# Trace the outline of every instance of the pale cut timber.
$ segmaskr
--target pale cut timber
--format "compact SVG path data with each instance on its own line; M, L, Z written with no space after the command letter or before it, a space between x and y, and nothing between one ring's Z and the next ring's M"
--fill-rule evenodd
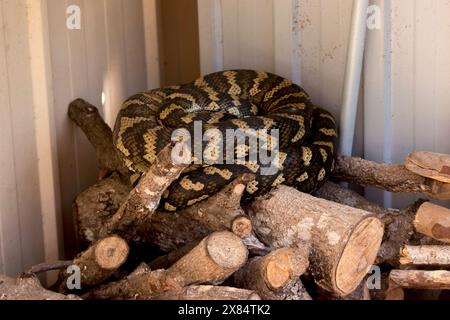
M419 175L432 179L445 183L450 183L450 155L428 152L414 152L407 156L405 160L405 165L407 169Z
M250 205L249 210L254 227L260 239L265 243L274 247L293 247L308 244L311 250L309 270L317 284L327 290L343 297L354 291L364 277L375 260L382 240L384 227L383 223L372 213L314 197L285 186L279 186L268 194L257 199Z
M417 212L415 217L414 224L416 231L432 238L443 242L450 243L450 209L436 205L430 202L426 202L419 208Z
M234 274L234 281L239 287L254 290L260 294L262 299L277 300L280 298L279 293L286 287L297 280L306 270L309 265L308 257L309 255L309 249L305 246L298 248L283 248L275 250L263 257L257 257L253 258L242 268Z
M85 251L81 253L73 260L73 264L78 266L81 271L81 287L90 287L100 284L110 277L117 269L121 267L128 257L129 249L127 242L118 236L112 236L100 240L95 243ZM64 292L66 280L70 275L65 271L61 271L61 277L62 275L61 290Z
M450 271L439 270L437 271L411 270L392 270L389 276L390 286L390 290L395 290L396 288L413 289L435 289L450 290Z
M427 265L446 266L450 266L450 246L439 245L421 246L415 246L407 245L402 248L400 256L400 264L405 265Z
M184 280L185 285L210 283L216 285L221 283L245 264L248 258L248 251L245 245L239 237L232 233L227 231L223 231L214 233L204 239L193 249L189 253L179 260L167 270L168 276L175 275L181 275Z
M179 290L168 291L161 294L151 299L153 300L223 300L261 300L261 298L255 291L223 286L200 285L198 286L188 286L183 288Z

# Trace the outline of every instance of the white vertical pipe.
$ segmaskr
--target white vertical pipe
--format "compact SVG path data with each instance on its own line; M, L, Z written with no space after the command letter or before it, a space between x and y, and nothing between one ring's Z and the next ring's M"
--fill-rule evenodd
M355 127L361 76L363 61L366 32L367 11L369 4L369 0L354 0L353 7L351 32L347 56L347 61L345 77L345 82L343 96L343 100L340 123L340 154L351 156L352 152Z

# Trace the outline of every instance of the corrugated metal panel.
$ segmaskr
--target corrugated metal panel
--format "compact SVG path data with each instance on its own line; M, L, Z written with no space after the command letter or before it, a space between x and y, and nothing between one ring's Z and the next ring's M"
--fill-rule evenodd
M75 0L71 1L51 0L0 0L0 106L2 115L0 121L0 272L12 275L46 259L56 260L63 243L57 239L61 230L58 219L63 217L66 247L73 248L74 240L71 204L76 195L95 181L97 174L97 165L94 152L81 131L73 126L66 116L69 102L81 96L99 107L111 126L122 102L126 97L147 87L145 37L142 0ZM81 30L69 30L66 26L66 8L70 5L78 5L81 9ZM151 11L152 0L145 0L146 5ZM106 101L102 107L102 93Z
M370 31L366 55L365 78L365 156L370 159L389 162L401 162L407 154L415 150L450 153L450 130L448 124L450 120L450 58L448 54L450 47L450 0L416 0L376 1L382 8L384 20L384 31ZM417 197L410 195L394 195L372 191L368 195L379 202L384 201L385 205L398 207L405 206Z
M401 162L406 154L414 150L425 150L450 153L449 130L450 104L450 55L448 55L450 43L450 6L448 0L374 0L371 4L381 8L382 30L369 30L368 35L364 74L356 135L355 154L378 161ZM200 1L199 6L202 73L206 73L225 68L256 68L276 72L301 84L310 94L314 102L327 108L338 117L340 110L351 16L352 0L329 1L325 0L236 0ZM370 189L367 194L371 199L393 206L401 206L413 200L413 196L395 196Z
M74 248L74 237L71 203L77 194L96 181L97 165L94 151L82 132L73 126L67 117L67 104L77 97L83 97L100 108L108 124L112 127L121 104L127 96L146 89L146 73L144 25L141 0L78 0L70 1L48 0L50 45L52 60L56 126L62 203L66 248ZM65 11L68 5L79 5L82 13L82 30L67 30ZM102 109L102 93L106 99Z

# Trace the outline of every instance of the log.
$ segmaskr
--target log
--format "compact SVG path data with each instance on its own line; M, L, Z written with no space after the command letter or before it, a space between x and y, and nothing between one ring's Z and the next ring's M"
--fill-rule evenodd
M163 269L167 269L179 260L188 253L195 247L199 244L200 241L196 241L185 245L178 249L174 250L167 254L162 256L160 256L148 263L148 267L152 269L153 270Z
M177 291L186 286L198 284L220 284L246 263L248 253L246 248L241 239L237 236L230 232L224 231L214 233L204 239L195 247L182 258L168 269L151 271L147 265L143 264L131 274L124 279L101 286L90 291L84 298L91 299L149 299L162 293L168 291Z
M435 289L450 290L450 271L439 270L439 271L410 270L391 270L389 277L389 288L385 298L388 300L402 300L404 296L402 289Z
M415 152L408 155L405 160L405 167L412 172L425 177L445 183L450 184L450 155L428 152Z
M240 238L230 232L224 231L214 233L204 239L192 250L185 256L179 260L166 271L170 277L172 274L181 275L185 282L185 285L210 283L216 285L221 283L240 268L247 262L248 252L246 247Z
M105 123L96 107L87 102L82 99L78 99L70 103L68 113L70 119L81 128L84 133L95 149L100 169L99 178L103 178L112 173L113 172L117 172L124 181L128 181L130 174L128 168L124 165L122 160L113 144L113 136L112 131L109 126Z
M82 288L95 286L102 283L113 275L114 272L121 267L123 263L127 260L129 249L128 245L125 240L117 236L112 236L98 241L85 251L81 253L74 259L72 264L78 266L81 271L81 284ZM61 289L64 292L66 281L70 275L65 271L61 271Z
M306 244L310 246L310 266L309 271L317 284L326 290L344 296L354 291L366 274L375 260L382 240L384 227L380 220L372 213L314 197L285 186L280 186L268 194L257 199L250 205L249 212L255 229L260 239L265 243L274 247L293 247Z
M279 300L281 291L290 284L296 281L306 270L309 265L308 259L309 251L307 247L299 248L283 248L275 250L264 257L256 257L252 259L241 269L234 274L234 282L239 287L254 290L259 293L262 299L269 300Z
M417 232L421 233L435 239L443 242L450 243L450 209L445 208L434 204L429 202L424 203L418 210L414 220L414 225Z
M250 235L252 228L250 219L241 207L240 202L247 184L254 180L254 174L243 174L226 186L219 192L215 195L197 205L187 207L178 214L182 215L189 216L189 219L200 222L212 231L223 230L230 230L242 238Z
M168 291L161 294L152 298L152 300L261 300L260 296L254 291L230 287L220 286L201 285L199 286L188 286L176 291Z
M250 175L243 175L227 186L223 190L206 200L182 210L172 213L157 211L152 215L144 217L140 222L132 228L128 228L122 236L136 244L151 244L158 245L164 252L170 252L190 243L197 241L214 232L228 229L232 230L241 237L248 238L254 247L262 246L253 240L251 222L248 216L244 215L241 207L237 205L240 201L245 185L254 176ZM74 216L76 217L77 235L81 243L88 244L102 237L104 227L125 200L130 191L130 187L122 183L117 175L112 175L89 188L77 197L74 204ZM221 207L226 203L225 199L231 194L231 199L225 207Z
M0 275L0 300L81 300L81 298L75 295L65 295L47 290L43 288L36 275L30 274L24 274L15 279Z
M175 291L180 290L183 286L183 279L179 276L174 278L167 277L166 270L158 270L152 271L144 262L129 275L121 280L102 285L93 289L84 295L83 296L84 299L93 300L146 300L165 291Z
M436 245L432 246L413 246L407 245L402 248L400 256L400 263L403 265L425 265L446 266L450 266L450 246L440 246Z
M421 200L401 210L388 208L385 208L377 204L370 202L359 194L352 190L344 188L331 182L328 182L314 194L318 197L346 205L356 208L375 213L380 220L384 223L385 227L384 237L375 264L385 263L389 264L395 268L399 266L399 256L400 250L404 245L411 244L434 244L434 240L416 233L414 228L413 221L418 210L425 201Z
M338 156L333 176L338 179L350 182L362 186L373 186L388 191L398 193L404 192L413 193L420 193L438 199L443 200L446 194L450 196L447 189L435 184L435 180L416 174L407 169L404 165L396 164L378 163L364 159L345 156Z
M145 174L141 178L138 184L129 194L119 209L101 230L100 236L101 238L114 233L121 235L128 240L129 236L128 230L143 222L152 215L159 205L162 195L169 185L179 177L183 170L187 168L187 161L179 163L173 159L172 152L178 152L177 155L180 159L188 155L190 158L190 152L186 145L180 142L168 145L158 154L156 160Z

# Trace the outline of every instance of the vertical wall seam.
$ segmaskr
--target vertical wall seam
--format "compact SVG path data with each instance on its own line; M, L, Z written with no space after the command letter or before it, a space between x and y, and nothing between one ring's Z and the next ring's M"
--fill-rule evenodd
M11 92L10 76L9 78L8 58L6 49L5 45L4 51L6 68L5 69L7 81L6 80L8 95L8 105L10 114L12 114L12 107L10 91ZM18 195L19 193L17 181L15 183L15 193L16 211L18 215L18 227L19 235L23 234L22 233L22 223L20 217L20 212ZM17 238L20 245L18 249L20 253L20 264L24 269L23 260L23 247L21 235ZM13 149L15 149L15 141L13 132L15 126L14 121L11 121L11 136ZM3 1L0 1L0 5L3 7L0 11L0 14L2 14L2 20L6 25L4 13L4 5ZM14 154L13 168L15 179L16 180L17 174L17 170L15 158L15 152ZM3 33L4 43L7 44L7 32L6 28L3 28Z

